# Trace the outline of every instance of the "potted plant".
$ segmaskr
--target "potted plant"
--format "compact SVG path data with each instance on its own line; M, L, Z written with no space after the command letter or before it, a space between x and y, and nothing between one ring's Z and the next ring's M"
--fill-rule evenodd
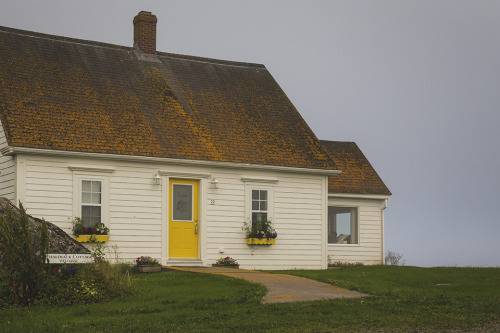
M155 259L149 256L141 256L136 259L136 262L138 269L139 272L148 272L146 273L153 272L160 272L162 267L160 263Z
M224 267L239 268L239 265L236 260L228 256L229 257L221 257L221 258L217 260L215 264L212 264L213 267Z
M273 223L270 221L264 220L266 221L254 221L250 223L245 222L245 229L247 241L247 244L252 245L271 245L275 244L275 240L277 237L277 233L273 226Z
M91 226L84 226L84 220L76 216L72 222L73 228L73 234L75 239L80 242L105 242L109 241L109 229L102 223L97 223Z

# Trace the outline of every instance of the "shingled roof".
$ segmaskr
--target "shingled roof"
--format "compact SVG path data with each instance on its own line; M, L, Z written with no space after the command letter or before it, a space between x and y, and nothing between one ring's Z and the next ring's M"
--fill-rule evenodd
M232 62L158 52L152 56L158 62L141 60L133 48L0 27L0 116L9 146L68 151L243 163L303 168L336 170L335 164L314 134L268 71L263 65Z
M377 173L371 165L357 145L353 142L345 142L321 140L321 144L326 148L334 160L337 166L342 172L341 174L329 177L329 193L356 194L364 194L391 195L391 193Z

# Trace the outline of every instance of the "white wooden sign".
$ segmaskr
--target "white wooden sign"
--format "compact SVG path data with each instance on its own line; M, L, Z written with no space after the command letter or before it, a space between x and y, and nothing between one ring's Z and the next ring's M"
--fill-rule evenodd
M89 253L48 253L47 256L47 261L51 264L80 264L89 263L93 262L93 256Z

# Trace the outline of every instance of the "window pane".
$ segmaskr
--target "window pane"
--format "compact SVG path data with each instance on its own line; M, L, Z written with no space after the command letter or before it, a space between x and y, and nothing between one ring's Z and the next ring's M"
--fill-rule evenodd
M265 190L261 190L260 193L260 200L267 200L267 191Z
M101 191L101 182L99 181L94 181L90 182L92 183L92 192L95 193L100 193Z
M192 197L192 185L173 184L172 212L172 216L173 220L178 221L192 221L193 208Z
M92 193L92 199L91 203L96 204L101 204L101 193Z
M257 190L252 190L252 199L254 200L258 200L259 198L259 191Z
M265 211L267 211L267 201L261 201L260 204L260 210Z
M82 192L82 203L91 203L91 193L87 192Z
M267 221L267 213L252 213L252 221L260 222L263 221Z
M84 180L83 182L82 180L82 203L84 203L101 204L101 186L102 186L100 181L88 181Z
M358 231L357 212L357 208L349 207L334 207L330 206L328 209L328 243L347 244L357 244L358 242L357 235Z
M82 206L82 218L84 221L84 225L86 226L90 226L90 218L91 214L90 209L92 207L88 206Z
M91 183L93 182L84 180L83 182L82 180L82 191L87 192L91 192L91 187L92 189Z
M90 210L91 210L91 224L93 225L101 222L101 207L97 206L92 206Z
M82 218L84 221L84 225L88 227L92 226L97 223L101 223L101 207L99 206L82 206Z
M336 215L336 232L339 234L345 234L350 235L351 233L351 224L350 226L351 214L349 213L339 213L337 214Z
M252 201L252 210L259 210L259 201Z

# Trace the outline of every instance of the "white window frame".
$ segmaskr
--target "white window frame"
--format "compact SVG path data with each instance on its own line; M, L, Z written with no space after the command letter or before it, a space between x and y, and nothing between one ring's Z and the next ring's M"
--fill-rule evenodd
M245 207L246 205L245 219L248 223L252 223L252 190L263 190L267 191L267 220L275 222L273 218L274 214L274 188L271 186L247 185L246 188L246 193Z
M327 238L328 245L337 246L359 246L360 244L360 207L358 206L340 205L334 205L330 204L329 206L328 204L327 223L327 228L328 240ZM356 211L354 215L355 219L356 229L354 234L356 235L356 242L354 243L332 243L329 241L330 235L330 207L355 209ZM353 234L352 229L352 216L351 218L351 225L350 227L351 231L351 235Z
M111 229L110 225L109 214L109 175L102 175L96 176L94 173L81 171L79 170L73 170L73 216L67 218L71 220L75 217L81 217L82 211L82 180L92 180L101 181L101 222Z
M257 214L261 213L261 214L265 213L266 215L266 219L264 220L268 221L269 219L269 190L265 189L251 189L251 196L250 201L251 199L250 216L253 223L253 217L254 213ZM254 210L254 202L258 202L259 209ZM259 197L256 201L254 198L254 192L258 193ZM265 201L265 209L261 209L261 203ZM267 194L264 196L266 196L265 200L260 197L263 193Z
M88 178L81 178L79 182L80 189L79 190L80 195L79 202L80 200L79 209L79 215L77 215L83 219L83 207L86 206L96 207L100 207L100 211L101 223L104 223L103 216L103 206L104 186L104 182L102 179ZM84 203L83 200L83 184L85 181L96 182L100 182L100 202L99 204L89 203ZM90 226L96 223L85 222L85 225Z

